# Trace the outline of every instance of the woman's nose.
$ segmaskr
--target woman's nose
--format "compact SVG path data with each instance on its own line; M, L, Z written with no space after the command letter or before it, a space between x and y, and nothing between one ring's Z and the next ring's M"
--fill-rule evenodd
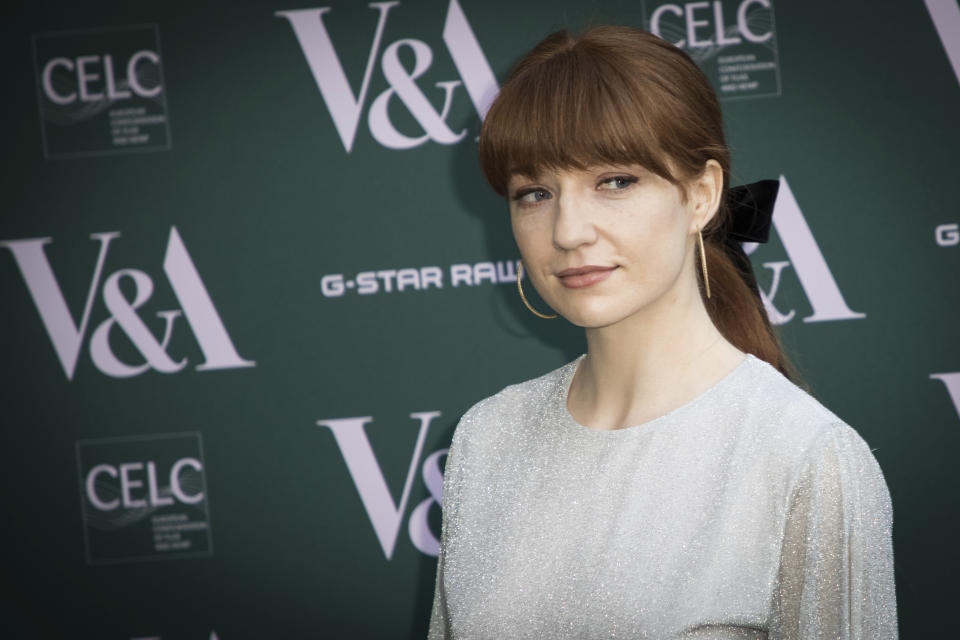
M591 244L596 240L597 234L588 207L577 199L565 195L558 198L555 213L553 229L553 245L562 250L572 250L584 245Z

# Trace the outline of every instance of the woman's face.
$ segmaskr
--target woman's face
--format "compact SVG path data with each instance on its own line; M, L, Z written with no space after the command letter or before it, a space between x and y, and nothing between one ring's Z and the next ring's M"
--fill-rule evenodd
M692 252L696 233L715 211L720 189L711 187L723 173L712 160L703 175L688 184L686 201L678 187L640 166L598 166L585 170L548 171L538 176L513 175L507 187L513 230L526 271L543 299L556 311L575 324L588 328L610 326L646 310L665 309L671 305L689 303L682 293L697 290Z

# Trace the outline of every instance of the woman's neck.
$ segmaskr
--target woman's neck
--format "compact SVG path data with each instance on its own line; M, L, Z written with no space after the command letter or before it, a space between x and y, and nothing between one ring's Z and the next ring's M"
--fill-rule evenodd
M641 424L670 412L700 395L742 362L744 354L726 340L712 323L697 291L693 290L688 296L681 295L682 305L675 301L653 306L614 325L586 330L588 354L578 368L568 396L568 410L578 422L594 429L607 430Z

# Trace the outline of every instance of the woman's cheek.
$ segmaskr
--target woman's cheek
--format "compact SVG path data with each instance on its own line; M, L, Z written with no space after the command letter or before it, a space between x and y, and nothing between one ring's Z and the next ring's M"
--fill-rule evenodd
M512 219L512 228L515 241L524 259L532 261L537 259L539 253L543 252L544 248L552 245L551 229L540 220L531 216L515 215Z

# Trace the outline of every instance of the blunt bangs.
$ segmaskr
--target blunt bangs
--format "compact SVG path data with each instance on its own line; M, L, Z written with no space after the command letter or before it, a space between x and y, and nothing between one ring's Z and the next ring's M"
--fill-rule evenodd
M542 60L518 68L505 84L486 117L480 136L479 153L482 171L493 190L505 197L510 175L521 174L534 177L544 170L583 169L601 164L640 165L674 184L679 182L669 169L670 152L663 147L656 132L663 131L664 124L657 116L665 111L663 90L658 92L659 105L651 104L653 96L645 93L630 73L632 64L618 65L616 52L590 50L589 46L575 46Z

